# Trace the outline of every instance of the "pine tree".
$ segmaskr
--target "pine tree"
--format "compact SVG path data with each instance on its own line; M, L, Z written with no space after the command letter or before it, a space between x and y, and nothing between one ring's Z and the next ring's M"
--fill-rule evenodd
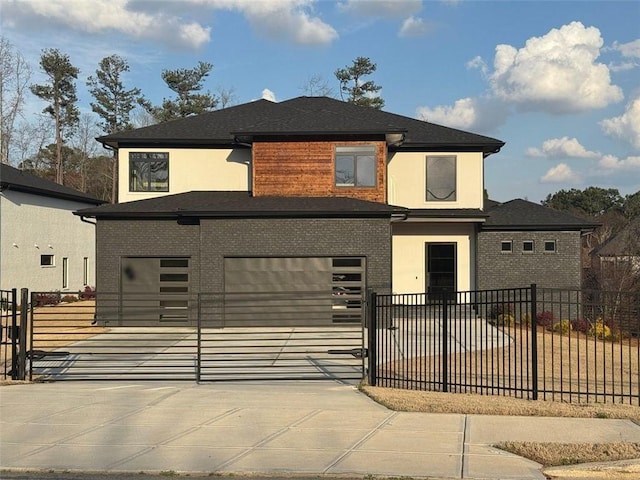
M51 103L42 111L52 116L55 121L56 171L56 182L63 185L64 171L62 148L65 141L73 132L78 123L79 117L79 111L76 105L77 99L75 82L80 70L72 65L68 56L57 49L44 49L40 59L40 67L49 79L49 84L35 84L30 87L32 93L41 99Z
M136 88L126 89L122 79L123 74L129 71L129 66L125 59L117 55L112 55L102 59L94 76L88 76L87 83L89 90L95 101L90 103L92 110L102 118L100 126L106 134L111 134L116 132L133 128L131 120L131 112L138 105L144 105L145 101L140 89Z
M335 75L340 83L340 90L342 99L344 100L344 94L348 95L346 101L357 105L370 107L380 109L384 106L384 100L376 94L383 88L377 85L372 81L362 81L362 77L372 74L376 70L377 66L367 57L357 57L351 66L335 70Z
M163 70L162 78L170 89L177 94L177 100L163 99L162 106L149 106L148 111L159 121L166 121L203 113L215 109L218 103L217 98L208 91L204 93L197 93L203 89L202 83L213 68L212 64L200 61L196 67L189 69Z

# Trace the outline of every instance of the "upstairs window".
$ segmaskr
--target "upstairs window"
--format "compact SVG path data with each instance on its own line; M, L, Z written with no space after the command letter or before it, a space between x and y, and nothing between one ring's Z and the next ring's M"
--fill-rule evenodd
M523 252L526 253L533 253L534 251L534 241L528 240L527 241L523 241Z
M163 153L131 152L129 155L129 190L133 192L165 192L169 191L169 153Z
M54 255L44 254L40 256L40 265L44 267L51 267L55 265L54 260Z
M456 172L456 156L428 156L426 160L426 198L427 202L438 201L456 201L456 187L457 183Z
M376 150L374 146L345 146L343 147L336 147L335 158L335 185L339 187L376 187Z
M509 240L510 241L501 241L501 252L504 253L512 253L513 247L513 242Z
M557 248L556 241L554 240L545 240L544 243L544 252L549 253L555 253Z

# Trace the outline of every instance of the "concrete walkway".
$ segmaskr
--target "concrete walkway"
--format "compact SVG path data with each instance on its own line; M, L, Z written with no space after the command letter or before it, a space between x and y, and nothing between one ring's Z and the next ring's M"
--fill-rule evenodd
M328 381L309 382L239 383L196 384L188 383L134 383L118 382L70 382L0 386L0 467L4 469L41 469L122 472L177 472L199 474L316 474L397 476L484 479L545 479L538 464L493 448L491 444L506 440L573 442L640 441L640 426L625 420L539 418L393 412L375 403L351 386Z

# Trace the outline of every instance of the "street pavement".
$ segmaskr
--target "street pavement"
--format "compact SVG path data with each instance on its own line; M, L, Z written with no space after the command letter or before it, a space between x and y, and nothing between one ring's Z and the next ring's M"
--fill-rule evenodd
M640 426L626 420L519 417L393 412L372 401L352 385L333 381L191 383L187 382L101 382L81 381L0 386L0 468L9 471L119 472L206 475L311 476L380 476L459 479L500 479L541 480L546 478L539 464L492 447L500 441L589 442L640 441Z

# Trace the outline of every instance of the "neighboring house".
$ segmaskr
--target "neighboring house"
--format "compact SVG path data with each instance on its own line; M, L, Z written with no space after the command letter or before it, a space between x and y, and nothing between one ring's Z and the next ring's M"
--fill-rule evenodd
M603 290L640 290L640 218L636 218L618 233L593 252L592 257L592 265L595 270L599 285Z
M5 164L0 164L0 289L25 288L35 291L77 292L87 285L95 285L95 225L84 222L72 213L76 210L102 204L103 202L83 193L22 171Z
M478 289L478 234L488 217L484 209L484 158L501 150L503 141L324 97L301 97L278 103L261 100L195 116L98 138L104 146L117 151L119 160L119 204L78 211L78 215L97 219L98 289L103 291L190 294L205 292L290 291L343 292L360 298L366 287L383 292L433 292ZM176 315L177 302L153 321L182 322L190 320ZM334 316L327 321L344 321Z
M581 266L582 236L596 228L598 224L564 212L555 210L525 200L518 199L503 203L489 201L485 203L487 218L478 234L477 267L477 287L482 290L522 287L528 286L533 283L548 288L581 289Z

